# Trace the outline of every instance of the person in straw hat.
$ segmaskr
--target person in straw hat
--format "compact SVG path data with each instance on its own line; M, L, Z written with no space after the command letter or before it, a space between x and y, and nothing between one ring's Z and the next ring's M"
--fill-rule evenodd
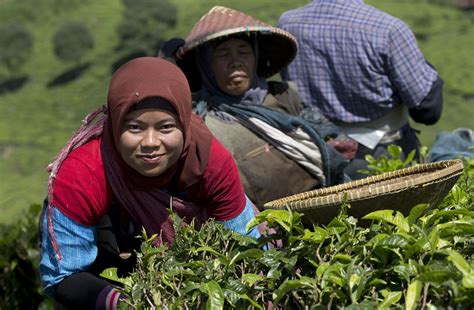
M212 135L199 117L192 114L191 94L187 80L179 68L167 61L154 57L141 57L128 62L119 68L112 77L106 106L90 114L51 166L48 193L40 222L41 250L40 274L44 290L61 305L69 309L115 309L122 296L106 281L96 276L106 268L117 267L120 274L130 271L135 266L134 251L139 249L140 241L135 237L144 228L148 236L156 234L155 245L172 243L174 236L173 222L167 211L169 207L186 223L193 221L198 226L211 217L221 222L229 229L255 237L260 235L255 228L246 233L246 225L254 216L253 206L245 195L232 156Z
M266 79L277 73L291 62L297 51L296 41L290 33L269 25L243 13L226 7L215 6L197 22L184 41L174 38L163 44L158 55L176 62L186 75L194 92L193 97L195 112L202 117L211 131L231 152L235 158L246 193L259 209L268 201L323 186L333 185L343 182L343 170L346 160L327 143L328 138L337 138L339 133L337 127L324 120L322 116L313 114L306 118L302 117L307 109L290 83L284 82L266 81ZM342 144L345 148L346 154L355 153L351 144Z

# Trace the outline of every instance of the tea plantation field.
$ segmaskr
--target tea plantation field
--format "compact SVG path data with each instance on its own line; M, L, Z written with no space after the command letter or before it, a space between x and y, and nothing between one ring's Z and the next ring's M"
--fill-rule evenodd
M0 67L0 222L9 222L19 217L26 208L33 203L41 203L45 194L47 175L45 168L86 114L105 102L108 83L112 72L112 66L122 57L115 51L118 41L117 28L123 18L124 6L121 0L90 1L67 0L24 0L20 1L4 0L0 2L0 22L24 23L33 36L34 44L32 55L20 70L12 73ZM445 81L445 109L441 121L433 127L415 126L422 130L422 143L429 146L439 130L452 130L459 127L471 127L474 103L474 60L472 53L474 38L474 12L462 12L454 8L450 1L420 1L371 0L366 2L401 18L410 25L419 39L420 47L428 59L439 71ZM200 0L172 0L178 11L176 27L158 35L170 38L174 36L185 36L195 22L214 5L225 5L245 12L274 25L282 12L306 3L308 1L262 0L222 1ZM80 21L92 32L95 47L81 60L88 68L79 77L61 85L55 85L54 81L74 65L61 62L53 54L52 38L57 27L66 21ZM13 79L22 82L22 86L12 90L4 88L5 82Z

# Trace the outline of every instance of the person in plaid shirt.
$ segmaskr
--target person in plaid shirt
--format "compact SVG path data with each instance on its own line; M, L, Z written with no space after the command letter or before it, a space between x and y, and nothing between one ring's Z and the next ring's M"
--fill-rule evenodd
M296 58L282 73L283 79L296 82L299 93L305 102L310 104L345 131L348 135L360 144L356 156L345 170L352 179L365 177L357 171L365 166L365 154L372 154L377 157L387 153L386 146L393 144L401 146L405 155L414 149L418 150L419 142L415 132L410 126L409 118L418 123L429 125L436 123L440 118L442 110L442 92L443 82L434 67L426 61L417 44L416 39L411 30L403 21L366 4L361 0L315 0L302 7L282 13L277 26L289 32L297 38L299 49Z

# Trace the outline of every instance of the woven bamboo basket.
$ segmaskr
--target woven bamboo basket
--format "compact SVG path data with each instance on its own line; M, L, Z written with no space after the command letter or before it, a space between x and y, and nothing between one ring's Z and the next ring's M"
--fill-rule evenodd
M432 209L437 206L453 186L463 171L463 160L447 160L425 164L421 164L391 172L373 176L358 180L334 186L301 193L269 202L264 205L264 209L289 209L303 214L303 222L307 224L324 225L329 223L337 214L341 205L345 201L351 204L347 214L360 218L369 213L378 210L387 209L401 211L406 217L412 207L418 204L428 203Z

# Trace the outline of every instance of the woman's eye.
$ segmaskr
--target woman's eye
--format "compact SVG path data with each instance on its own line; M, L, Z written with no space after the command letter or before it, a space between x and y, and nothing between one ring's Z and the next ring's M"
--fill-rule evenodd
M141 130L141 127L137 124L128 124L127 126L128 130L133 131L137 131Z
M214 57L220 58L225 57L229 54L225 52L218 52L214 54Z
M166 131L168 131L175 128L176 126L173 124L166 124L162 125L160 129Z

